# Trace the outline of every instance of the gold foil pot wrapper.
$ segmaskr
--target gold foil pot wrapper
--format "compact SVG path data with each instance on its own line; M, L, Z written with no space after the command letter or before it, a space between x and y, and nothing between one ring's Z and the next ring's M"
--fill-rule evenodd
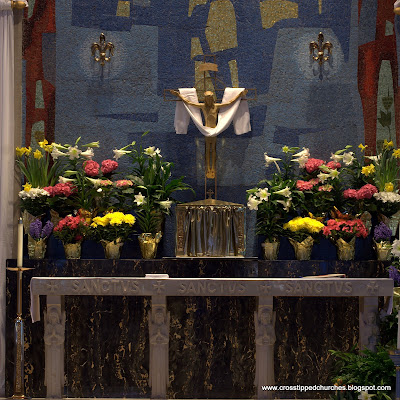
M311 256L312 248L313 248L314 240L311 236L309 236L301 242L298 242L291 238L289 238L289 240L293 247L295 252L295 256L297 260L310 260Z
M79 215L84 218L87 224L90 225L92 221L93 217L94 219L95 214L94 212L82 209L79 209Z
M113 259L117 260L120 259L121 251L124 244L124 243L121 238L117 238L115 241L111 241L101 240L101 243L104 249L106 259Z
M162 237L162 233L160 232L155 233L157 234L149 233L141 233L138 238L141 252L143 258L146 259L154 259L156 256L158 244L160 241Z
M81 257L81 242L79 242L75 243L63 244L64 248L65 254L66 259L80 259Z
M45 258L46 248L47 248L46 239L43 238L38 240L33 239L29 234L28 236L28 254L30 259L43 259Z
M377 260L381 261L385 261L390 259L391 255L391 251L392 247L390 242L389 241L377 242L374 240L374 247L376 251L377 259Z
M263 249L264 257L265 260L277 260L280 244L279 240L271 242L270 242L266 240L261 245Z
M356 237L354 237L349 241L351 242L347 242L341 238L337 239L335 243L335 244L337 248L337 254L338 260L354 260L355 254L355 243Z

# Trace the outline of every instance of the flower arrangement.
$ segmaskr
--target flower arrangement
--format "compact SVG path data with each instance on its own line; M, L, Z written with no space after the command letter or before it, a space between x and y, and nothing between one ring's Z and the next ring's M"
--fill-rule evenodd
M374 232L374 240L379 243L382 242L390 242L391 237L392 235L392 231L387 225L382 222L381 222L375 227Z
M36 219L30 224L29 235L36 241L47 239L51 234L53 230L53 225L51 221L47 221L45 225L43 226L42 222L40 219Z
M347 219L349 220L341 219L329 219L326 223L326 225L323 230L323 235L324 235L335 240L341 239L347 242L351 241L355 237L359 237L366 238L368 234L367 230L363 222L359 219Z
M284 230L288 231L288 236L299 242L301 242L309 236L311 236L315 239L318 234L324 229L324 224L316 219L309 217L296 217L283 225Z
M36 217L40 216L46 212L48 206L48 202L49 192L44 189L40 188L34 188L28 183L23 186L23 190L19 192L20 203L22 211L26 211L30 214Z
M87 234L88 230L88 224L82 216L78 214L79 215L73 216L69 215L60 220L57 225L54 229L54 236L63 242L63 244L69 244L81 242Z
M114 242L119 238L122 242L126 240L130 234L134 232L133 226L136 220L132 214L125 214L121 212L112 212L106 214L102 217L98 216L98 217L93 218L92 222L90 226L90 236L99 242L103 241Z

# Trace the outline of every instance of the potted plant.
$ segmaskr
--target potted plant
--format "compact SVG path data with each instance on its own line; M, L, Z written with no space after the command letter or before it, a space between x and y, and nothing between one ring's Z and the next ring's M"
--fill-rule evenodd
M51 234L53 229L53 225L51 221L47 221L44 227L40 219L35 219L30 225L28 240L28 252L29 258L34 259L43 259L45 255L46 249L46 242L48 238Z
M388 260L391 254L390 254L392 246L390 240L391 240L392 232L390 228L381 221L375 228L373 237L374 243L374 247L376 251L377 256L377 260Z

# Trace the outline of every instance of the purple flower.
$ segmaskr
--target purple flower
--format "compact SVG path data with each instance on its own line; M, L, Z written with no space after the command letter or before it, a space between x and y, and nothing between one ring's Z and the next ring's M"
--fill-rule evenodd
M47 221L41 233L41 238L48 238L52 232L54 226L52 222L50 221L51 220Z
M389 278L393 279L395 283L396 282L398 285L400 282L400 274L397 268L392 265L388 269L389 274Z
M376 242L385 241L390 241L390 239L392 235L392 231L385 223L381 222L380 223L380 224L375 227L374 232L374 238Z
M40 239L42 230L42 223L39 219L35 219L30 225L29 233L32 238L36 240Z

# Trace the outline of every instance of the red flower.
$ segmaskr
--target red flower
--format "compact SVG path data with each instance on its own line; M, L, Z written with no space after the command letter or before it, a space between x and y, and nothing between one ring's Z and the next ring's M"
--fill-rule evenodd
M366 184L357 191L357 199L370 199L372 198L374 194L378 192L378 190L374 185L370 184Z
M92 177L93 177L98 175L100 166L99 165L98 163L92 160L88 160L83 163L85 174Z
M108 159L103 161L102 160L101 169L102 173L104 174L108 174L112 172L117 168L118 168L118 162Z
M314 184L308 181L298 180L296 183L296 187L301 191L309 190L313 188Z
M305 169L306 169L308 173L311 173L318 170L320 166L324 164L326 162L320 159L310 158L309 158L305 165Z
M58 184L44 188L50 195L51 197L58 196L64 196L68 197L76 191L76 187L70 183L58 183Z
M347 189L343 192L343 196L346 198L357 198L357 190L353 189Z
M333 161L331 161L327 163L326 166L331 169L337 169L341 168L341 164L337 162Z

